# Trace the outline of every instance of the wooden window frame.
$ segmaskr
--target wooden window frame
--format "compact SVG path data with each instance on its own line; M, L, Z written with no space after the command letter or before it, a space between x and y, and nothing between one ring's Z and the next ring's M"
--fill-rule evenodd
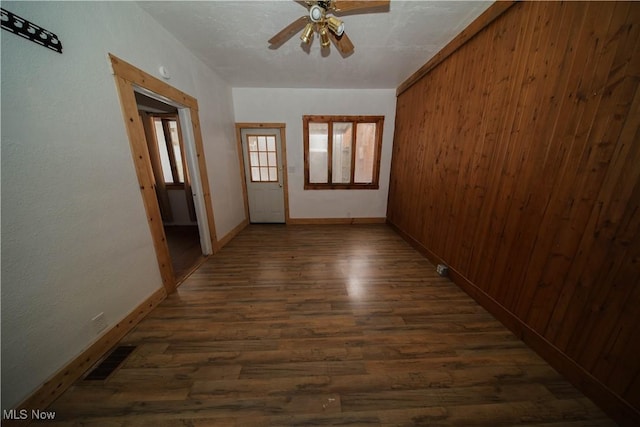
M384 116L348 116L326 115L303 115L304 164L304 190L375 190L379 189L379 180L383 130L384 122ZM333 160L332 156L333 146L333 123L346 123L344 122L353 124L353 136L351 154L351 182L347 184L345 183L332 183L332 174ZM310 183L309 158L309 123L324 123L328 124L328 183ZM376 125L376 129L372 177L372 182L364 184L354 183L357 123L372 123Z
M161 121L164 138L173 178L173 182L167 180L167 177L163 176L166 188L175 189L185 189L185 182L179 182L179 175L177 172L177 161L173 149L168 122L171 121L176 121L178 132L178 137L180 141L180 150L182 158L182 162L181 167L183 172L183 176L186 178L187 171L185 157L179 123L179 119L177 114L157 113L151 113L150 116L154 122L157 119ZM159 142L156 134L156 142L159 143ZM155 124L153 130L155 134Z

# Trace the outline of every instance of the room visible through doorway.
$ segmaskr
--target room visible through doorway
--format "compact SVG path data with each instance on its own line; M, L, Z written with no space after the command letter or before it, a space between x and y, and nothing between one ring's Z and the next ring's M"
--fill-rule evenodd
M178 114L178 110L174 107L140 93L135 93L139 114L143 124L154 179L157 198L176 282L181 282L204 258L201 247L198 224L193 198Z

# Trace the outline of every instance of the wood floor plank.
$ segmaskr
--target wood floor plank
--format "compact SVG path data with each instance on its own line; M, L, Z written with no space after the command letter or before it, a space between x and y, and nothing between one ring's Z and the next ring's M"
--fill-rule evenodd
M531 424L583 426L612 424L602 412L455 285L434 273L434 267L385 225L331 226L271 226L251 225L201 266L178 289L121 341L138 347L106 381L79 381L51 405L57 426L305 426L500 425Z

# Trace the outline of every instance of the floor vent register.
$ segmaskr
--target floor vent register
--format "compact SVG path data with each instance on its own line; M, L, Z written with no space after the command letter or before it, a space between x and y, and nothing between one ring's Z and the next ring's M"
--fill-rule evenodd
M106 379L116 370L117 370L130 354L135 350L136 346L118 346L101 362L93 368L93 370L85 377L85 381L101 381Z

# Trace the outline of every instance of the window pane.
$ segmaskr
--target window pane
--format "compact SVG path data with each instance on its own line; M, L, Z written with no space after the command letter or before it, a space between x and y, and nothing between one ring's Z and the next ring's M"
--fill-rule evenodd
M328 123L309 123L309 183L328 183Z
M255 152L251 152L250 155L250 166L259 166L258 155L259 154Z
M271 166L277 166L276 161L276 154L275 152L272 152L268 153L268 165Z
M354 179L355 183L369 183L373 182L373 170L375 154L375 147L376 123L357 123L356 142L356 149L355 170Z
M157 145L159 152L164 179L166 183L173 183L174 181L170 162L163 130L162 123L160 119L155 119L154 122L156 137L157 141Z
M351 149L353 132L352 129L352 123L341 123L337 122L333 124L332 178L332 183L350 183L351 179Z
M257 151L258 147L257 138L256 136L248 136L249 150L252 151Z
M259 154L260 166L267 166L267 153L261 152Z
M249 145L249 157L250 166L253 167L252 172L252 180L256 182L278 182L277 162L276 141L275 136L269 135L254 135L252 136L247 136L247 141Z
M176 162L176 168L178 176L178 182L184 183L184 175L182 158L181 154L179 138L177 126L177 121L171 120L169 124L170 133L172 141L172 145L174 153L174 157Z
M275 137L273 136L268 136L267 139L267 150L275 152L276 151L275 142Z

